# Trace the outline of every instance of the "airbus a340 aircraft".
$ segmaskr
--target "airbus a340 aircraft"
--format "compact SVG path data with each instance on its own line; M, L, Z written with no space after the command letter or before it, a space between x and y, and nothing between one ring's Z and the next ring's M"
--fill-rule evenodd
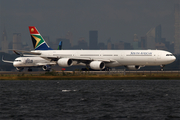
M83 65L88 66L92 69L97 70L101 70L107 68L120 66L124 66L132 70L137 70L141 68L139 67L150 66L160 66L163 68L166 64L170 64L176 60L175 56L171 53L166 51L160 50L52 50L44 40L38 31L34 26L29 26L29 30L31 35L32 40L35 50L31 51L14 50L23 53L29 53L34 55L38 55L42 58L47 60L56 62L59 66L64 67L68 67L74 65Z

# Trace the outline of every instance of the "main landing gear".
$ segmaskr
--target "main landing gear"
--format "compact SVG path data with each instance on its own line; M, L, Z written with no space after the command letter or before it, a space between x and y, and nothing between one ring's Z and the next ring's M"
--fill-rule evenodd
M31 72L33 70L30 68L28 68L28 72Z
M108 67L104 68L104 71L110 71L110 69L111 68Z
M161 68L160 71L164 71L164 66L166 65L160 65Z

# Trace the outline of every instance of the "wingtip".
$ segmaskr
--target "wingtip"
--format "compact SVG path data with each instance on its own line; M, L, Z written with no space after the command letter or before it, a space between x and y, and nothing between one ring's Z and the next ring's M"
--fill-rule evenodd
M14 53L18 55L22 55L20 54L14 50L13 51Z

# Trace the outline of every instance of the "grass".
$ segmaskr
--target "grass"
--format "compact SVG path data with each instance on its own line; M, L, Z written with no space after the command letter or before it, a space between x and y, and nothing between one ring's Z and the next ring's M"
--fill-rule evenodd
M71 72L73 73L64 72L58 73L54 71L50 72L47 72L43 74L23 74L25 73L19 74L1 74L0 76L0 80L149 80L154 80L158 79L165 80L176 79L180 79L180 75L177 73L171 74L173 73L153 73L149 74L139 73L127 74L125 75L116 73L114 74L100 74L90 73L84 72L86 73L80 72Z

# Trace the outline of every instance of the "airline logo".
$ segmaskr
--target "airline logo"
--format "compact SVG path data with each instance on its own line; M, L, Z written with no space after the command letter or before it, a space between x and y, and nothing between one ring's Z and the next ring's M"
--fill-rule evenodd
M34 26L30 26L29 29L32 39L35 50L36 49L44 43L45 43L45 42L42 37L38 31Z
M40 34L36 28L37 27L31 26L29 26L29 29L31 37L33 44L34 49L37 50L52 50L44 40L42 36Z
M33 63L33 60L30 60L28 57L25 61L25 63Z
M33 26L29 26L30 35L31 34L39 34L39 33L35 27Z
M129 52L131 53L126 56L152 56L152 52Z
M34 49L35 47L35 49L40 46L40 45L44 43L44 41L40 35L30 35L34 38L35 42Z
M34 28L31 28L31 32L34 32Z
M43 39L37 30L34 26L30 26L29 29L31 35L33 39L31 40L33 40L33 44L35 49L39 47L40 45L44 43L44 40Z

